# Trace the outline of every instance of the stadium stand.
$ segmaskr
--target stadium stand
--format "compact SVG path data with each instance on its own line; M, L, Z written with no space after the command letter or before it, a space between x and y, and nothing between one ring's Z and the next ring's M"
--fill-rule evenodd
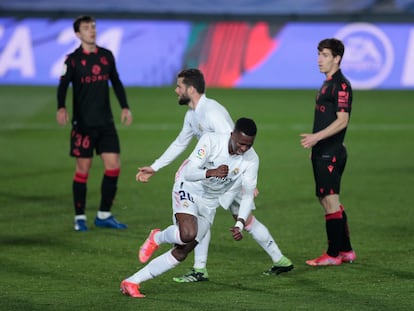
M93 11L103 13L154 14L170 15L185 14L216 15L238 16L236 15L315 15L348 14L375 13L397 14L410 12L414 13L414 0L408 0L295 0L207 0L173 0L116 0L102 0L92 3L82 0L17 0L13 1L7 0L0 0L0 11L4 14L15 12L42 12L46 13L83 12Z

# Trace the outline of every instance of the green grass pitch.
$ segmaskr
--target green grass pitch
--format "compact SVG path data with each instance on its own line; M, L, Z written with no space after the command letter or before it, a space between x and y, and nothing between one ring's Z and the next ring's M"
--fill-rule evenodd
M100 158L95 158L88 185L87 212L90 230L86 233L74 233L71 187L75 161L68 156L69 126L61 127L56 124L56 91L54 87L30 87L0 86L0 168L0 310L58 311L63 310L192 310L376 310L412 310L414 303L414 231L413 227L414 143L414 91L355 91L352 115L346 141L349 157L343 180L341 197L349 218L352 242L358 256L357 262L336 267L318 268L305 266L305 260L320 255L326 248L323 212L314 195L314 187L308 151L301 148L299 133L311 131L316 90L259 90L209 89L206 94L227 106L234 119L244 116L254 118L259 126L255 147L261 159L256 216L268 227L285 255L292 259L296 269L284 275L268 277L261 274L272 265L270 259L247 233L241 242L234 242L228 229L235 223L224 210L218 210L212 234L208 266L211 281L193 284L175 284L171 278L187 271L192 266L192 255L174 270L142 284L146 299L134 299L119 294L119 282L142 267L137 258L137 250L153 227L163 228L171 223L171 190L174 173L185 155L156 174L148 184L137 184L135 175L139 166L148 165L161 154L180 130L185 108L178 106L174 88L128 88L127 92L134 118L133 126L127 127L119 123L120 113L116 100L112 102L121 140L122 171L113 212L118 219L130 225L126 231L97 229L92 224L99 202L99 188L103 170ZM170 248L165 245L155 255Z

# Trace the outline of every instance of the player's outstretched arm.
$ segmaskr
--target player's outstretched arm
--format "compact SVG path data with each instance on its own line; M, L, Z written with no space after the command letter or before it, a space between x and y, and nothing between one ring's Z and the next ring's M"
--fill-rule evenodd
M136 175L136 181L145 183L148 182L151 177L155 174L155 170L153 169L149 166L145 167L138 168L138 172Z

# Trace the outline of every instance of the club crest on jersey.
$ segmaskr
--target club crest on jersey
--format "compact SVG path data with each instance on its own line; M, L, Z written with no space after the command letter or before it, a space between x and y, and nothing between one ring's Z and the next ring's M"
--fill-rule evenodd
M188 201L183 201L182 204L183 207L185 208L189 207L189 205Z
M101 67L98 65L94 65L92 68L92 73L95 75L99 75L101 72Z
M204 147L199 148L196 152L196 157L199 159L203 159L205 157L206 153L206 151Z
M237 175L239 172L239 168L235 168L232 172L233 175Z

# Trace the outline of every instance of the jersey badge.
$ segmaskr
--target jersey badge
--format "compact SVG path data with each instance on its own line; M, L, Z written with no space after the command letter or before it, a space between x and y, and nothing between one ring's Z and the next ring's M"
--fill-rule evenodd
M237 175L239 172L239 168L235 168L232 172L233 175Z
M106 65L108 65L108 61L106 57L104 56L100 58L100 60L101 64Z
M204 147L199 148L196 152L196 156L198 159L202 159L204 158L206 154L206 149L205 151Z

